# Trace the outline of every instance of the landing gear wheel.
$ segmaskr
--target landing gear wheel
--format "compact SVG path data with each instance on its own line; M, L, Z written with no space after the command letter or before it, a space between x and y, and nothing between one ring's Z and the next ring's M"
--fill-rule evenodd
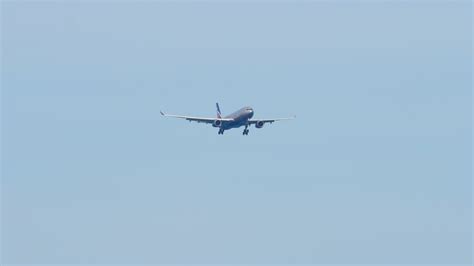
M250 130L246 129L243 131L243 135L248 135L249 131Z

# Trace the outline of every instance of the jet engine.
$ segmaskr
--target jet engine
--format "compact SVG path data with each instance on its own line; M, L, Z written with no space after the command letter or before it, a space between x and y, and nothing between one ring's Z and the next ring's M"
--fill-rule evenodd
M259 128L263 128L264 124L264 122L262 121L258 121L259 122L256 122L255 126L257 127L255 128L261 129Z
M215 120L213 123L213 127L221 127L222 123L222 121L220 120Z

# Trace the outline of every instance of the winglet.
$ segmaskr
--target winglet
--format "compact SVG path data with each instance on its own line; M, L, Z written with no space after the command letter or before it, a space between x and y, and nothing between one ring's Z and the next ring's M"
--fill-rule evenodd
M164 112L160 110L160 114L163 116L165 116L165 113Z

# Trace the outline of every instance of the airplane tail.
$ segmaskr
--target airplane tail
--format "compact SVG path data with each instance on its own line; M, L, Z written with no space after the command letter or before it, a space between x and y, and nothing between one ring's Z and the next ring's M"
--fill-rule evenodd
M217 118L222 118L221 115L221 111L218 103L216 103L217 113Z

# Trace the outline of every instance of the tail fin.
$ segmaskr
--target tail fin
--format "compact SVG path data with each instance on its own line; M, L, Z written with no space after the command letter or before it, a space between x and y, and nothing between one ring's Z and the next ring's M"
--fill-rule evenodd
M218 103L216 103L217 113L217 118L222 118L221 115L221 111Z

